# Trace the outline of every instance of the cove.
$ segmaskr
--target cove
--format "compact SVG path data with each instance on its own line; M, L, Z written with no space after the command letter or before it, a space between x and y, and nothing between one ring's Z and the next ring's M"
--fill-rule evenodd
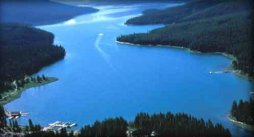
M29 89L22 93L20 98L4 106L9 110L14 111L20 110L29 113L29 116L18 120L22 124L26 124L29 118L38 124L45 125L58 120L78 123L78 128L85 124L90 124L97 120L101 120L110 117L122 116L128 120L132 120L138 112L156 113L169 111L175 113L180 112L184 112L200 118L210 119L214 122L222 123L225 127L229 128L232 134L236 136L251 136L251 133L244 130L233 125L227 118L233 101L242 99L247 100L253 87L253 83L232 73L216 74L210 74L209 71L220 71L230 66L231 60L221 55L209 54L199 54L187 52L184 50L172 48L152 47L140 47L136 46L120 45L115 42L117 36L137 32L146 32L155 28L161 27L161 25L145 26L127 26L123 23L129 18L141 14L143 10L153 7L160 8L164 8L167 6L175 6L178 4L169 4L155 3L151 4L145 4L110 6L96 6L100 11L96 13L80 16L65 22L52 25L42 26L37 27L54 33L55 37L55 43L63 45L67 53L65 59L41 70L38 74L43 74L59 78L59 81L43 86Z

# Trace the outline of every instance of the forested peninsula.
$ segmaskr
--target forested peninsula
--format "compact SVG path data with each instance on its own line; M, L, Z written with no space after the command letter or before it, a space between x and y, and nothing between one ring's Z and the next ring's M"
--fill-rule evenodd
M149 10L144 12L142 16L132 18L125 23L131 25L163 24L165 24L165 27L159 28L146 33L138 33L127 35L119 36L116 41L120 42L144 45L176 46L206 53L210 52L214 53L217 52L229 54L234 56L233 63L233 67L252 78L254 77L254 64L253 66L254 58L254 52L252 36L253 36L253 9L252 11L253 2L250 0L195 0L181 6L160 10Z
M7 103L20 96L22 91L28 88L47 84L56 81L58 78L42 76L44 77L38 76L35 78L29 76L39 71L40 69L64 58L65 54L65 49L60 45L54 45L54 34L32 27L36 25L45 25L65 21L78 15L96 12L99 10L88 7L77 7L58 3L47 0L2 0L0 3L1 7L0 34L0 73L0 103L3 104Z
M59 60L64 58L65 54L65 50L62 46L53 44L54 39L54 35L52 33L44 31L39 29L24 25L12 24L0 24L0 35L1 33L0 42L0 76L1 74L0 81L0 94L2 100L2 95L6 92L10 92L14 90L18 90L27 84L27 77L37 72L42 68ZM48 79L49 81L45 83L47 83L50 81L55 81L55 79ZM41 83L37 80L34 84Z

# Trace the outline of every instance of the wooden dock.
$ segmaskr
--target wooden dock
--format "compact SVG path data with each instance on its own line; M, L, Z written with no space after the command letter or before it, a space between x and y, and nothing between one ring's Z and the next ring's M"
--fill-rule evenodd
M28 114L29 113L25 113L21 111L11 112L10 112L6 110L5 109L5 114L8 118L9 119L17 119L21 117L27 116Z
M66 122L57 121L53 123L50 123L48 126L43 128L43 131L49 131L52 130L50 131L57 129L55 130L59 130L58 131L64 128L71 128L77 125L76 123Z

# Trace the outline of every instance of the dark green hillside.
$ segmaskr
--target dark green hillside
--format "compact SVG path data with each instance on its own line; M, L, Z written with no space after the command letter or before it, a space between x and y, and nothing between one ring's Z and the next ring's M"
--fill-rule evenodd
M144 15L130 19L125 23L127 24L139 25L150 24L168 24L181 22L186 21L191 21L203 19L225 15L244 12L251 10L252 7L250 6L251 0L195 0L193 1L188 3L184 5L172 8L170 8L162 10L156 10L153 12L144 12Z
M211 1L206 0L202 1L197 1L175 8L163 10L161 14L162 17L154 16L150 16L150 13L141 17L135 18L135 23L134 23L133 18L126 23L143 24L164 23L170 23L162 28L157 29L147 33L133 34L125 36L121 36L117 38L118 41L144 45L169 45L188 48L203 52L223 52L234 55L238 59L233 61L233 65L236 69L240 69L245 73L252 77L254 76L254 64L253 66L254 58L254 51L252 39L252 29L253 19L251 15L250 0L245 0L241 1L237 0L230 0L221 2L220 0L215 0ZM186 13L181 9L188 9ZM156 14L161 13L156 11Z
M150 115L146 113L140 113L135 117L134 124L134 128L136 129L133 133L135 137L148 136L152 136L151 132L152 133L157 136L160 137L230 137L231 135L228 129L223 128L223 126L219 124L213 124L210 120L206 121L202 119L198 119L189 115L183 113L179 113L175 114L169 113L164 114L162 113Z
M136 115L136 116L132 124L127 125L125 120L121 118L111 119L106 120L101 122L95 122L92 126L88 125L81 129L80 137L126 137L127 126L129 127L129 135L135 137L148 137L152 136L163 137L230 137L231 135L228 129L223 128L223 126L219 124L213 124L210 120L206 121L202 119L198 119L189 115L183 113L179 113L175 114L169 113L164 114L162 113L150 115L146 113L140 113Z
M65 21L79 15L96 12L98 10L93 8L87 7L76 7L68 5L52 2L48 0L35 0L37 1L29 0L1 0L0 2L1 14L1 22L8 23L10 22L19 23L31 25L43 25L52 24L60 22Z
M1 63L0 70L0 93L12 87L10 85L13 80L24 78L25 75L30 75L38 71L43 67L53 63L61 59L65 56L65 51L63 47L53 45L54 36L51 33L38 29L22 25L12 24L1 24L0 27L0 65Z
M101 121L96 121L94 124L90 125L86 125L80 130L80 134L79 137L114 137L127 137L126 133L128 125L127 121L121 117L117 118L111 118Z

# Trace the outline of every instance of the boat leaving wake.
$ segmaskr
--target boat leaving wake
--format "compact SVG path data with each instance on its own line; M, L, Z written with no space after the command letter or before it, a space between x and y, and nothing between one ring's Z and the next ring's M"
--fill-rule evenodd
M110 67L115 71L116 71L115 67L113 66L110 60L110 55L108 54L104 51L103 50L100 46L99 46L103 36L104 36L104 33L99 33L96 39L95 43L95 47L100 54L101 54L103 58Z
M223 70L221 71L211 71L208 73L213 74L217 74L230 73L235 73L235 71L233 70Z
M95 43L95 47L97 50L98 51L101 53L104 59L109 58L109 55L105 52L103 51L99 45L102 39L102 37L105 35L103 33L99 33L96 39Z

